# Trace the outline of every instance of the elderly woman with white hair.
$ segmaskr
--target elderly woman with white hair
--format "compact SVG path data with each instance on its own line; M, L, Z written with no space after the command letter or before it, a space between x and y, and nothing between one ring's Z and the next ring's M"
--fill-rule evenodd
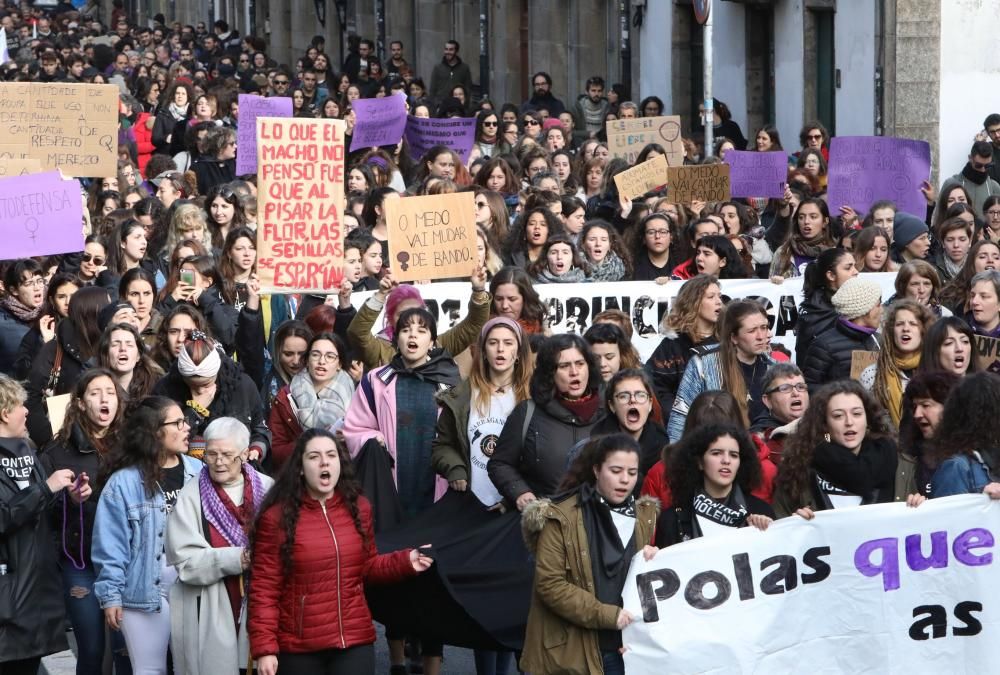
M250 431L243 422L232 417L221 417L210 422L204 433L206 448L203 456L205 464L197 479L189 482L180 493L167 528L165 548L167 563L177 569L177 581L170 590L171 618L171 649L176 672L188 675L236 674L247 665L248 645L246 630L246 575L250 561L248 534L264 496L273 483L272 479L254 469L248 462Z

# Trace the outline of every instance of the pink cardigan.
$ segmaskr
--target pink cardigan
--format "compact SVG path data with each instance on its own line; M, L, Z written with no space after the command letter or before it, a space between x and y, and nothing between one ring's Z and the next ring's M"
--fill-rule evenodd
M393 480L397 485L396 468L397 451L396 446L396 416L395 375L387 383L379 376L388 370L388 366L370 370L364 377L370 384L374 394L375 410L371 409L364 388L364 382L356 388L351 402L348 407L342 430L351 458L355 458L365 443L374 438L383 443L393 460ZM439 500L448 489L448 482L438 474L435 485L435 501Z

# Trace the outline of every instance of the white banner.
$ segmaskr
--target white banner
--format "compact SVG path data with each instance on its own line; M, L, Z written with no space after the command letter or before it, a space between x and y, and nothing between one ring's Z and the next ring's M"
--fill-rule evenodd
M633 342L644 362L653 353L662 339L660 324L685 281L672 281L664 285L648 282L631 281L569 284L538 284L534 286L547 310L547 317L554 333L573 332L582 335L591 324L593 316L609 309L620 309L630 317L633 328ZM783 344L794 355L794 328L797 317L797 306L802 300L802 278L791 278L778 285L766 280L722 280L721 285L725 303L732 299L756 299L764 304L770 317L774 342ZM420 292L438 321L440 333L452 327L466 315L471 288L470 283L455 283L419 284ZM883 285L883 302L894 294L895 273L866 274ZM371 293L356 294L351 298L357 308ZM375 333L382 328L381 319L376 322Z
M662 550L651 562L635 557L623 593L624 607L638 619L623 631L626 671L630 675L701 673L965 673L994 671L1000 615L1000 570L994 562L995 532L1000 532L1000 504L980 494L932 500L913 510L899 503L820 512L812 522L794 516L774 523L765 533L748 527L727 535L697 539Z

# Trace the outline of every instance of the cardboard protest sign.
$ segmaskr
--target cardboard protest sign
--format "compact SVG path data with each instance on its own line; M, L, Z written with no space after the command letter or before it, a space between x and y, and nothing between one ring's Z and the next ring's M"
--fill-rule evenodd
M733 197L782 198L787 184L788 158L784 152L757 152L729 150L725 153L725 163L730 166L730 192Z
M975 335L975 352L974 356L978 370L1000 374L1000 340L980 335Z
M853 350L851 356L851 362L850 379L859 381L864 370L877 362L879 352L875 351L859 350Z
M747 526L662 548L650 561L634 556L622 593L624 609L637 618L623 630L625 671L632 675L715 673L784 673L861 671L882 674L988 672L994 667L996 652L996 591L1000 578L995 542L1000 529L1000 503L980 493L931 499L914 509L901 502L818 511L812 521L793 516L772 522L765 532ZM795 622L790 630L789 617L809 617Z
M665 156L661 155L615 175L614 179L620 195L629 199L633 199L667 183L668 175L668 164Z
M670 281L665 284L624 282L609 282L541 284L535 286L546 314L541 322L555 333L572 333L582 335L592 324L594 316L605 310L615 309L623 311L630 319L633 329L632 343L644 363L650 358L664 337L657 329L686 281ZM796 303L801 300L803 277L788 278L780 285L759 279L721 279L720 283L722 295L730 300L753 299L766 307L772 332L772 344L779 344L786 348L794 361L795 353ZM430 283L420 287L422 297L437 321L441 332L453 327L467 315L468 300L471 289L469 282ZM894 292L895 273L872 273L865 276L879 283L886 298ZM352 303L358 308L372 293L358 293L352 294ZM375 333L381 330L382 322L377 320L372 328Z
M346 125L342 120L293 118L289 119L258 117L257 121L259 214L257 234L258 272L263 292L310 293L335 293L343 277L343 239L342 216L345 207L344 188L344 136Z
M80 251L84 249L83 221L84 205L79 182L72 179L64 179L58 171L18 176L0 179L0 224L3 233L2 258L13 259Z
M36 173L40 173L42 170L40 161L36 159L8 159L0 161L0 178L18 176Z
M725 164L698 165L673 167L668 168L668 195L672 203L687 204L696 200L708 202L730 200L730 167Z
M51 430L53 436L57 435L62 428L65 420L66 413L72 397L72 393L66 393L61 395L51 396L45 399L46 406Z
M238 98L239 112L239 123L237 127L237 141L236 174L240 176L257 173L257 157L256 118L263 117L292 118L293 105L291 97L266 97L250 94L239 94Z
M391 199L384 201L388 231L389 248L393 259L389 263L393 271L393 278L399 281L432 280L470 276L477 262L477 240L474 208L474 195L470 192Z
M630 164L634 164L639 153L648 143L658 143L667 151L667 163L672 167L683 165L684 153L681 135L681 117L673 115L608 121L606 127L608 146L612 156L626 159Z
M444 145L458 154L463 162L467 161L474 142L475 118L449 118L443 119L421 118L409 116L406 123L405 134L409 147L411 157L418 161L429 149L436 145Z
M393 95L382 98L358 99L352 104L356 117L350 149L351 152L360 149L390 145L395 146L401 139L407 124L407 115L405 99L402 95Z
M61 169L64 175L76 177L101 177L117 175L119 88L114 85L67 83L0 83L0 164L12 159L36 159L44 170Z
M862 218L876 200L890 200L895 202L899 210L922 217L926 210L926 201L920 190L921 183L929 178L930 170L930 148L928 142L888 137L834 137L831 141L828 169L828 185L827 200L831 213L838 213L840 206L851 206Z

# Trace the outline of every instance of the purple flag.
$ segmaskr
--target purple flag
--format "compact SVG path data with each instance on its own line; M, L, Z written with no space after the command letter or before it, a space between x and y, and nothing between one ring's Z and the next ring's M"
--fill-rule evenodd
M241 176L256 173L257 163L256 121L257 117L273 117L288 118L292 117L292 99L288 97L273 97L267 98L252 94L238 94L239 115L237 129L237 141L236 174Z
M463 162L467 161L473 145L476 120L475 118L452 118L438 119L409 116L406 125L406 138L409 145L410 155L417 161L432 147L436 145L444 145L458 154Z
M930 145L924 141L886 137L834 137L831 142L828 172L828 189L827 200L831 213L836 214L841 206L851 206L862 218L876 200L892 200L900 210L914 215L922 219L926 211L926 201L920 190L922 182L928 180L930 169Z
M356 114L356 119L350 148L351 152L360 149L382 146L396 145L402 138L407 121L407 115L404 97L400 95L393 95L382 98L358 99L353 102L352 107Z
M0 179L0 221L3 225L4 238L3 257L13 259L80 251L84 249L83 220L84 205L79 182L75 180L63 180L58 171L52 171Z
M782 198L787 183L788 157L784 152L759 152L728 150L725 154L725 163L730 164L730 193L732 197L747 197Z

